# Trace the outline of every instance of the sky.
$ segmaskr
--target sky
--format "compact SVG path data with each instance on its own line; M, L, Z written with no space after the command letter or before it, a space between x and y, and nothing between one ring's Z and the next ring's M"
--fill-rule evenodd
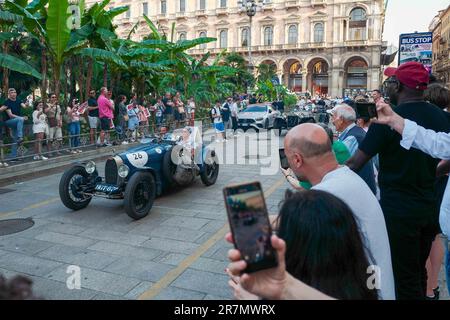
M399 36L402 33L427 32L430 23L439 10L444 9L450 4L450 0L389 0L389 2L386 13L383 40L388 41L388 45L392 44L398 48Z

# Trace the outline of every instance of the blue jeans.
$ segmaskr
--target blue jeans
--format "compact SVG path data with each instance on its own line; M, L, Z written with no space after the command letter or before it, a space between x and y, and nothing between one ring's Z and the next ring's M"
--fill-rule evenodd
M80 139L79 137L81 128L79 120L75 122L71 122L69 125L69 133L71 137L70 138L70 144L71 148L77 148L79 145Z
M22 139L23 137L23 132L24 120L21 116L20 118L15 118L7 120L5 123L6 126L12 129L13 141L13 145L11 146L11 150L10 157L12 158L16 158L17 156L17 145L16 143L18 139Z
M158 126L162 125L162 124L164 121L164 117L162 116L158 117L156 117L156 125Z

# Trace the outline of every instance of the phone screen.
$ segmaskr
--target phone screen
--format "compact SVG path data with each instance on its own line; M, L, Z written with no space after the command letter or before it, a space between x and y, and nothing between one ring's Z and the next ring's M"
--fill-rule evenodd
M254 182L252 183L227 187L224 190L224 195L230 226L233 236L235 247L240 251L243 258L247 263L247 267L245 271L248 273L277 266L276 254L271 244L271 239L272 232L265 201L260 183Z
M356 106L358 117L363 117L371 119L374 118L378 118L377 110L376 108L376 104L374 103L366 103L358 102L357 101Z
M281 168L285 169L285 170L289 169L290 166L289 165L284 149L279 149L280 163Z

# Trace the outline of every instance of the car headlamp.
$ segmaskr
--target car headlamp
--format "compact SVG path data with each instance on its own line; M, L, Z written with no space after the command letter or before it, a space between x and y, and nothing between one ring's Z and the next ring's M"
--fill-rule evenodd
M126 178L128 176L129 172L129 167L127 165L121 164L123 165L120 165L118 169L118 173L119 177L124 178Z
M95 162L91 161L88 161L85 165L85 169L88 174L93 174L95 171L96 170L96 166Z

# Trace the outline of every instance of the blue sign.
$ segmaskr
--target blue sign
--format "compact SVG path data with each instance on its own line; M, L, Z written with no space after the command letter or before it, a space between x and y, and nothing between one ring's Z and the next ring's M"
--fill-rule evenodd
M424 32L422 33L401 34L399 44L399 65L407 62L414 61L422 63L427 69L431 74L432 62L432 44L433 36L432 32Z

